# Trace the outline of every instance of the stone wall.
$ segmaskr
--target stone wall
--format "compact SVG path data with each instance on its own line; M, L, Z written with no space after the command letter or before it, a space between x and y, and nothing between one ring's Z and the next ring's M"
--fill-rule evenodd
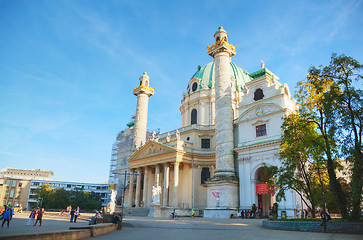
M70 230L54 232L44 233L27 234L17 235L4 236L0 236L0 240L4 239L9 240L27 240L31 239L42 240L71 240L82 239L99 236L116 230L117 226L116 224L108 223L104 223L106 224L101 224L83 227L71 227Z
M263 226L267 228L278 230L296 231L315 232L324 232L323 226L322 226L320 221L318 222L310 221L312 222L292 221L279 221L263 220ZM327 233L340 233L359 234L363 234L363 222L336 222L327 222Z

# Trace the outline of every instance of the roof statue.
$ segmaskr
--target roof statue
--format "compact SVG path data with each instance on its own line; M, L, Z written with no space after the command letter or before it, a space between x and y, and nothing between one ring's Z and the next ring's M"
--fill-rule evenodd
M170 142L171 136L169 131L166 138L167 143L168 142Z
M261 68L265 68L265 64L263 60L261 60Z
M176 130L176 136L177 140L180 140L180 134L178 130Z

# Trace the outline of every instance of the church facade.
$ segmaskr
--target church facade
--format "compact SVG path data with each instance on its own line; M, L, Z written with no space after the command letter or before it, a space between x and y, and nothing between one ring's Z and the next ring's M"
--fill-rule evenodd
M182 213L189 214L192 209L206 217L226 218L240 209L251 209L254 203L266 215L276 201L273 190L267 188L264 165L280 166L279 147L281 140L281 126L285 117L297 109L297 103L292 99L288 86L280 82L278 77L265 67L261 60L261 69L249 74L230 60L236 54L235 47L228 43L228 34L221 26L214 35L215 43L208 47L208 54L213 57L213 61L199 68L190 80L182 97L181 114L181 128L162 134L154 134L146 142L148 100L154 93L154 89L149 86L151 82L146 72L140 78L140 84L133 92L137 97L137 106L134 130L133 154L129 157L130 173L129 186L125 196L126 205L130 207L150 207L159 209L155 216L167 215L175 208ZM297 195L293 192L286 194L286 201L278 202L280 210L285 210L288 217L295 217Z

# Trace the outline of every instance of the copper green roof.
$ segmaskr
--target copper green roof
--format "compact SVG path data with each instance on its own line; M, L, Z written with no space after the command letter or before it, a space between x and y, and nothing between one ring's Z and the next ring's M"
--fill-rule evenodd
M257 71L250 74L249 75L253 80L259 78L263 76L268 75L271 77L274 75L271 71L266 68L262 68Z
M216 32L215 33L215 34L221 32L226 32L221 25Z
M200 83L200 89L203 89L203 86L208 86L206 87L211 88L214 86L215 82L215 73L214 62L211 62L206 65L202 67L198 65L198 69L196 73L194 74L192 78L194 77L201 80ZM248 82L252 80L249 75L247 71L239 67L235 64L232 62L230 62L230 71L232 78L233 76L236 81L235 82L235 86L236 90L242 90L247 82ZM189 89L189 84L187 89L188 91Z
M130 122L126 124L129 128L134 126L135 125L135 121L131 121L133 122Z

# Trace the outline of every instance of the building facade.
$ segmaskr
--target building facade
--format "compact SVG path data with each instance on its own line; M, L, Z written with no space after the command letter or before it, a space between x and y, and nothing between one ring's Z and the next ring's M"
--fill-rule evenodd
M18 179L31 180L35 179L40 180L53 180L53 173L52 171L42 170L38 169L34 170L14 169L12 168L5 168L0 170L0 177L7 178L14 178Z
M31 180L20 179L18 178L1 177L0 180L0 198L1 208L6 205L10 205L15 207L16 208L22 209L26 207L28 199L28 195L31 183Z
M238 66L230 60L236 53L236 47L229 43L227 33L221 26L214 35L215 42L206 49L214 61L199 67L188 83L182 97L181 114L181 128L159 135L155 134L147 141L141 132L145 131L147 123L147 109L149 97L154 94L154 90L148 86L153 84L145 72L140 79L139 87L135 88L133 93L138 97L135 124L140 126L133 134L139 138L134 139L132 156L127 160L130 164L130 176L127 203L129 207L160 207L160 214L168 215L172 209L187 213L193 208L207 217L227 218L238 209L251 209L254 203L266 216L275 201L273 189L267 189L264 165L280 165L278 150L281 139L281 127L283 118L297 109L297 103L292 99L288 86L280 82L278 77L261 63L261 68L251 74ZM285 210L288 217L294 217L297 198L295 193L287 194L287 199L279 204L281 209Z

